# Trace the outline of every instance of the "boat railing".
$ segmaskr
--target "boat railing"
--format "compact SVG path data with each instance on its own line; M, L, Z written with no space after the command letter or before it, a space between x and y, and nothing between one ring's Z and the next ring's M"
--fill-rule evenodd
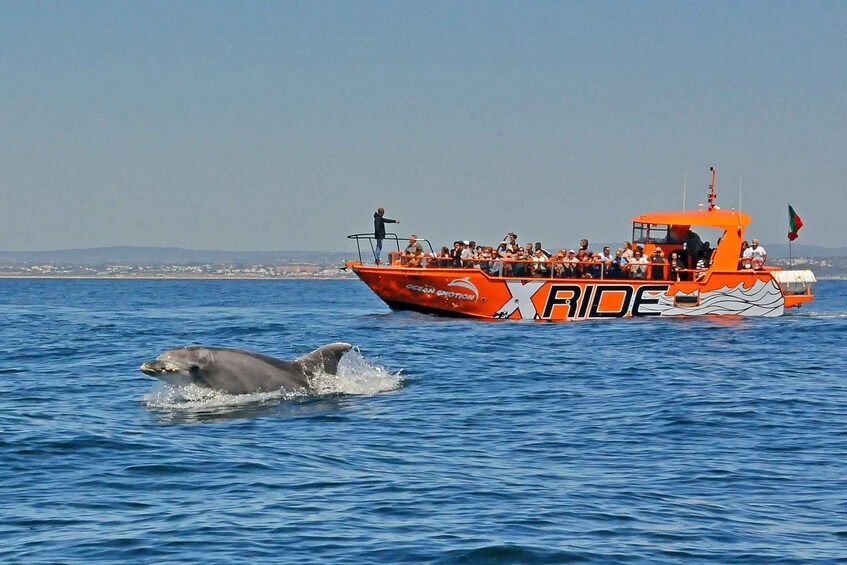
M543 260L527 259L488 258L464 259L457 265L452 258L433 254L421 256L410 255L398 250L389 253L389 264L396 267L417 268L479 269L492 276L523 278L587 278L625 280L699 281L704 278L709 269L705 268L671 270L669 263L631 263L621 266L620 270L610 269L606 262L589 260L585 261L572 261L549 258Z
M362 253L362 249L364 246L366 254L370 249L369 262L371 256L375 264L377 259L376 248L376 238L372 232L367 233L352 234L347 236L347 239L351 239L356 241L358 257L359 263L364 264ZM395 251L389 251L389 257L399 254L402 254L401 250L401 239L405 242L406 238L400 238L396 233L386 233L383 242L389 242L390 247ZM428 247L431 255L435 255L431 244L426 238L417 238L417 242ZM364 242L368 242L366 247ZM391 261L393 265L393 258Z

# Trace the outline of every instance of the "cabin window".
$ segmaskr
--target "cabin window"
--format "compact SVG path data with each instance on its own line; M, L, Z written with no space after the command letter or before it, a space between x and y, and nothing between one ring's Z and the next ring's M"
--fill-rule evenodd
M669 229L669 225L655 224L651 224L636 222L633 225L633 234L632 241L637 244L656 243L665 243Z

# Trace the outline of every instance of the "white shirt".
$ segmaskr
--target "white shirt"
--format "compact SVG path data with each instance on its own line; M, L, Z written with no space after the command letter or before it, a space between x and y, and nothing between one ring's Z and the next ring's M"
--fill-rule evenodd
M633 278L646 278L646 269L648 262L646 258L642 255L640 258L633 258L630 262L631 266L631 270Z
M752 247L748 248L751 252L752 260L752 264L753 268L758 270L763 268L763 265L767 257L766 251L764 247L759 245L754 248Z
M751 247L747 247L742 254L742 259L744 260L742 264L742 268L748 269L752 268L751 264L751 260L753 257L753 252Z

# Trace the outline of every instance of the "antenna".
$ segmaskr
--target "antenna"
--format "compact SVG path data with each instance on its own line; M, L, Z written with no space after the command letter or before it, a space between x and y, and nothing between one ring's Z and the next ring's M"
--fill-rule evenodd
M708 209L709 211L714 210L715 206L714 202L716 197L715 189L716 183L716 171L714 167L709 167L712 174L712 178L710 186L710 192L708 196L709 207Z
M686 199L687 177L687 173L688 172L684 173L683 192L683 197L682 210L685 211L686 207Z
M739 176L739 184L738 205L738 209L740 212L741 208L741 202L742 182L742 178L740 174Z

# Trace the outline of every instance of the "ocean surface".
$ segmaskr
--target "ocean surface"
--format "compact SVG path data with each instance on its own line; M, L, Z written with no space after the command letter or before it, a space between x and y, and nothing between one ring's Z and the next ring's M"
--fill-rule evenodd
M359 281L0 280L0 562L39 563L734 563L847 563L847 281L819 281L816 301L777 319L648 319L553 323L454 320L390 311ZM333 340L352 342L358 349L344 357L339 377L322 379L319 394L275 393L235 396L167 385L139 372L139 365L174 345L199 344L246 348L289 360Z

